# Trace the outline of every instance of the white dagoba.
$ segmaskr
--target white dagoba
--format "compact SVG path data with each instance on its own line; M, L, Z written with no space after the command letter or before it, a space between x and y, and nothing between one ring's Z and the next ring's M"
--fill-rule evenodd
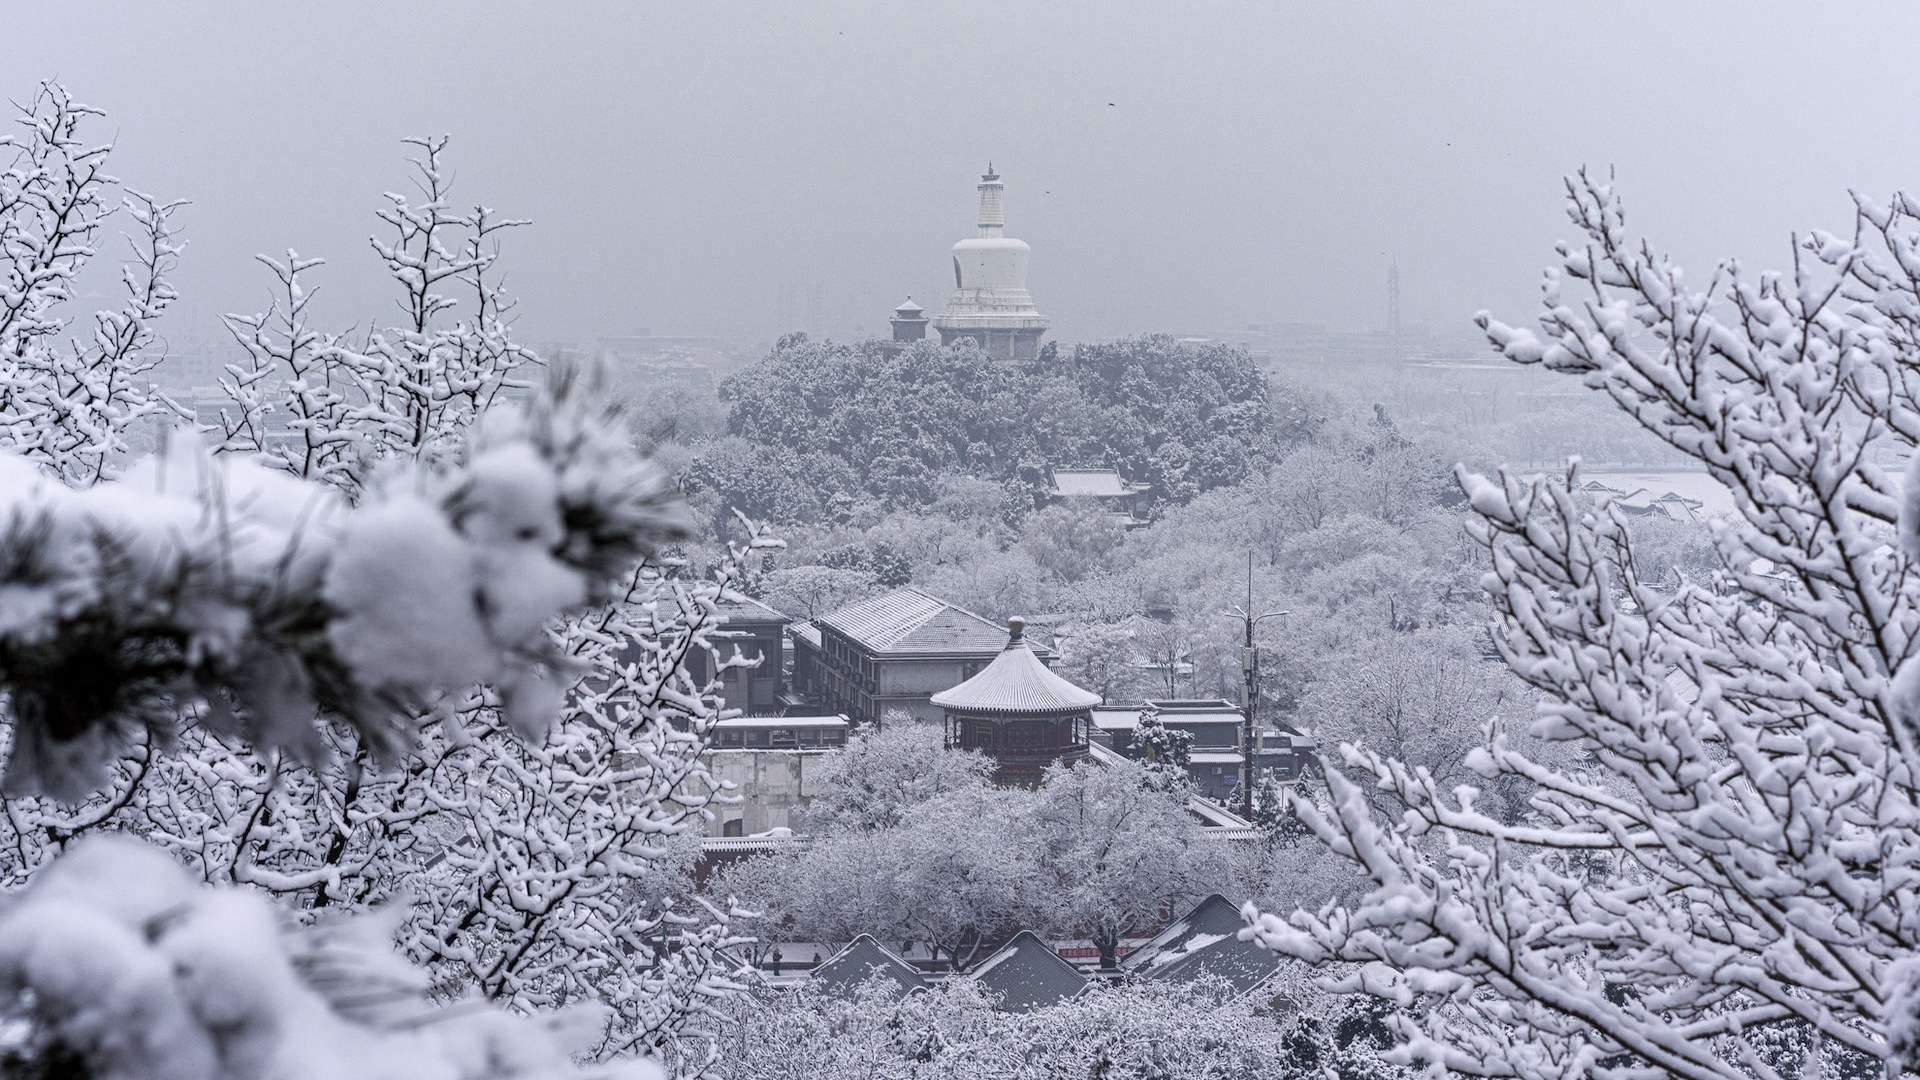
M945 346L963 338L973 338L986 352L1003 359L1031 359L1038 354L1040 340L1048 328L1048 320L1039 313L1026 286L1030 247L1023 241L1004 235L1003 184L990 163L978 186L980 198L977 236L957 242L952 249L955 286L944 311L931 320Z

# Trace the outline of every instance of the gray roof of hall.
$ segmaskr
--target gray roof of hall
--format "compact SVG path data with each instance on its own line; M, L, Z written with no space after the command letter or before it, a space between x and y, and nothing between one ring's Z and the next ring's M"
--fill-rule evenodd
M870 935L862 934L833 956L811 971L811 979L831 990L850 992L874 977L893 983L903 993L926 987L926 981L917 969L886 948Z
M1086 469L1056 468L1051 470L1054 494L1064 496L1120 497L1134 494L1148 489L1150 485L1129 483L1114 469Z
M1024 1012L1043 1007L1074 996L1085 990L1089 981L1078 969L1031 932L1023 930L966 974L984 989L998 995L998 1008L1003 1011Z
M1236 906L1216 893L1205 898L1180 920L1176 920L1146 945L1129 955L1124 966L1140 972L1150 979L1184 983L1210 978L1221 979L1238 994L1247 994L1275 975L1286 961L1281 956L1252 941L1242 941L1237 934L1246 925Z
M916 588L902 587L869 599L850 604L813 620L821 627L837 631L879 657L985 656L999 652L1006 643L1005 627ZM1051 656L1051 651L1042 647L1042 655Z

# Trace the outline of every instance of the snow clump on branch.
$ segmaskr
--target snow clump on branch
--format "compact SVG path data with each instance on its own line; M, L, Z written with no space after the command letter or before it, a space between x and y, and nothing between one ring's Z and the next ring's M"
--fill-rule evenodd
M324 755L315 712L345 720L378 752L393 754L414 744L419 715L460 704L460 692L482 681L493 685L517 734L541 737L567 685L566 664L542 629L549 619L596 602L631 567L687 532L667 477L634 452L576 372L563 372L523 410L496 409L472 430L457 461L439 468L395 460L376 472L364 501L349 508L333 488L177 438L109 483L76 492L48 479L21 456L0 456L0 682L9 694L15 729L7 790L77 800L100 783L105 765L143 728L163 738L172 732L180 704L198 704L201 720L217 731L241 733L259 749L283 748L312 761Z

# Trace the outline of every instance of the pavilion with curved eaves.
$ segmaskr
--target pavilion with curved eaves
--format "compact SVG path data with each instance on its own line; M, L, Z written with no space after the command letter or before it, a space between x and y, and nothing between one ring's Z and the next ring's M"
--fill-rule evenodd
M1102 702L1101 696L1081 688L1049 669L1034 653L1024 638L1024 619L1009 618L1009 643L985 668L961 684L932 696L931 703L944 712L947 746L981 751L993 760L996 783L1037 787L1046 769L1057 762L1075 763L1088 757L1092 708Z

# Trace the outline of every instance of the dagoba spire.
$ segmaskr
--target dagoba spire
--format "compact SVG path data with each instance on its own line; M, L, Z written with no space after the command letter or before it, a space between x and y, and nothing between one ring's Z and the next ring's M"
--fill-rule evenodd
M1026 287L1029 246L1023 241L1006 236L1003 202L1004 184L991 161L978 183L979 205L976 236L959 241L953 248L954 289L944 311L931 321L945 346L969 338L989 353L1004 359L1033 359L1049 323L1037 309Z
M978 236L984 238L998 237L1002 235L1005 223L1002 199L1004 187L991 162L978 185L979 199Z

